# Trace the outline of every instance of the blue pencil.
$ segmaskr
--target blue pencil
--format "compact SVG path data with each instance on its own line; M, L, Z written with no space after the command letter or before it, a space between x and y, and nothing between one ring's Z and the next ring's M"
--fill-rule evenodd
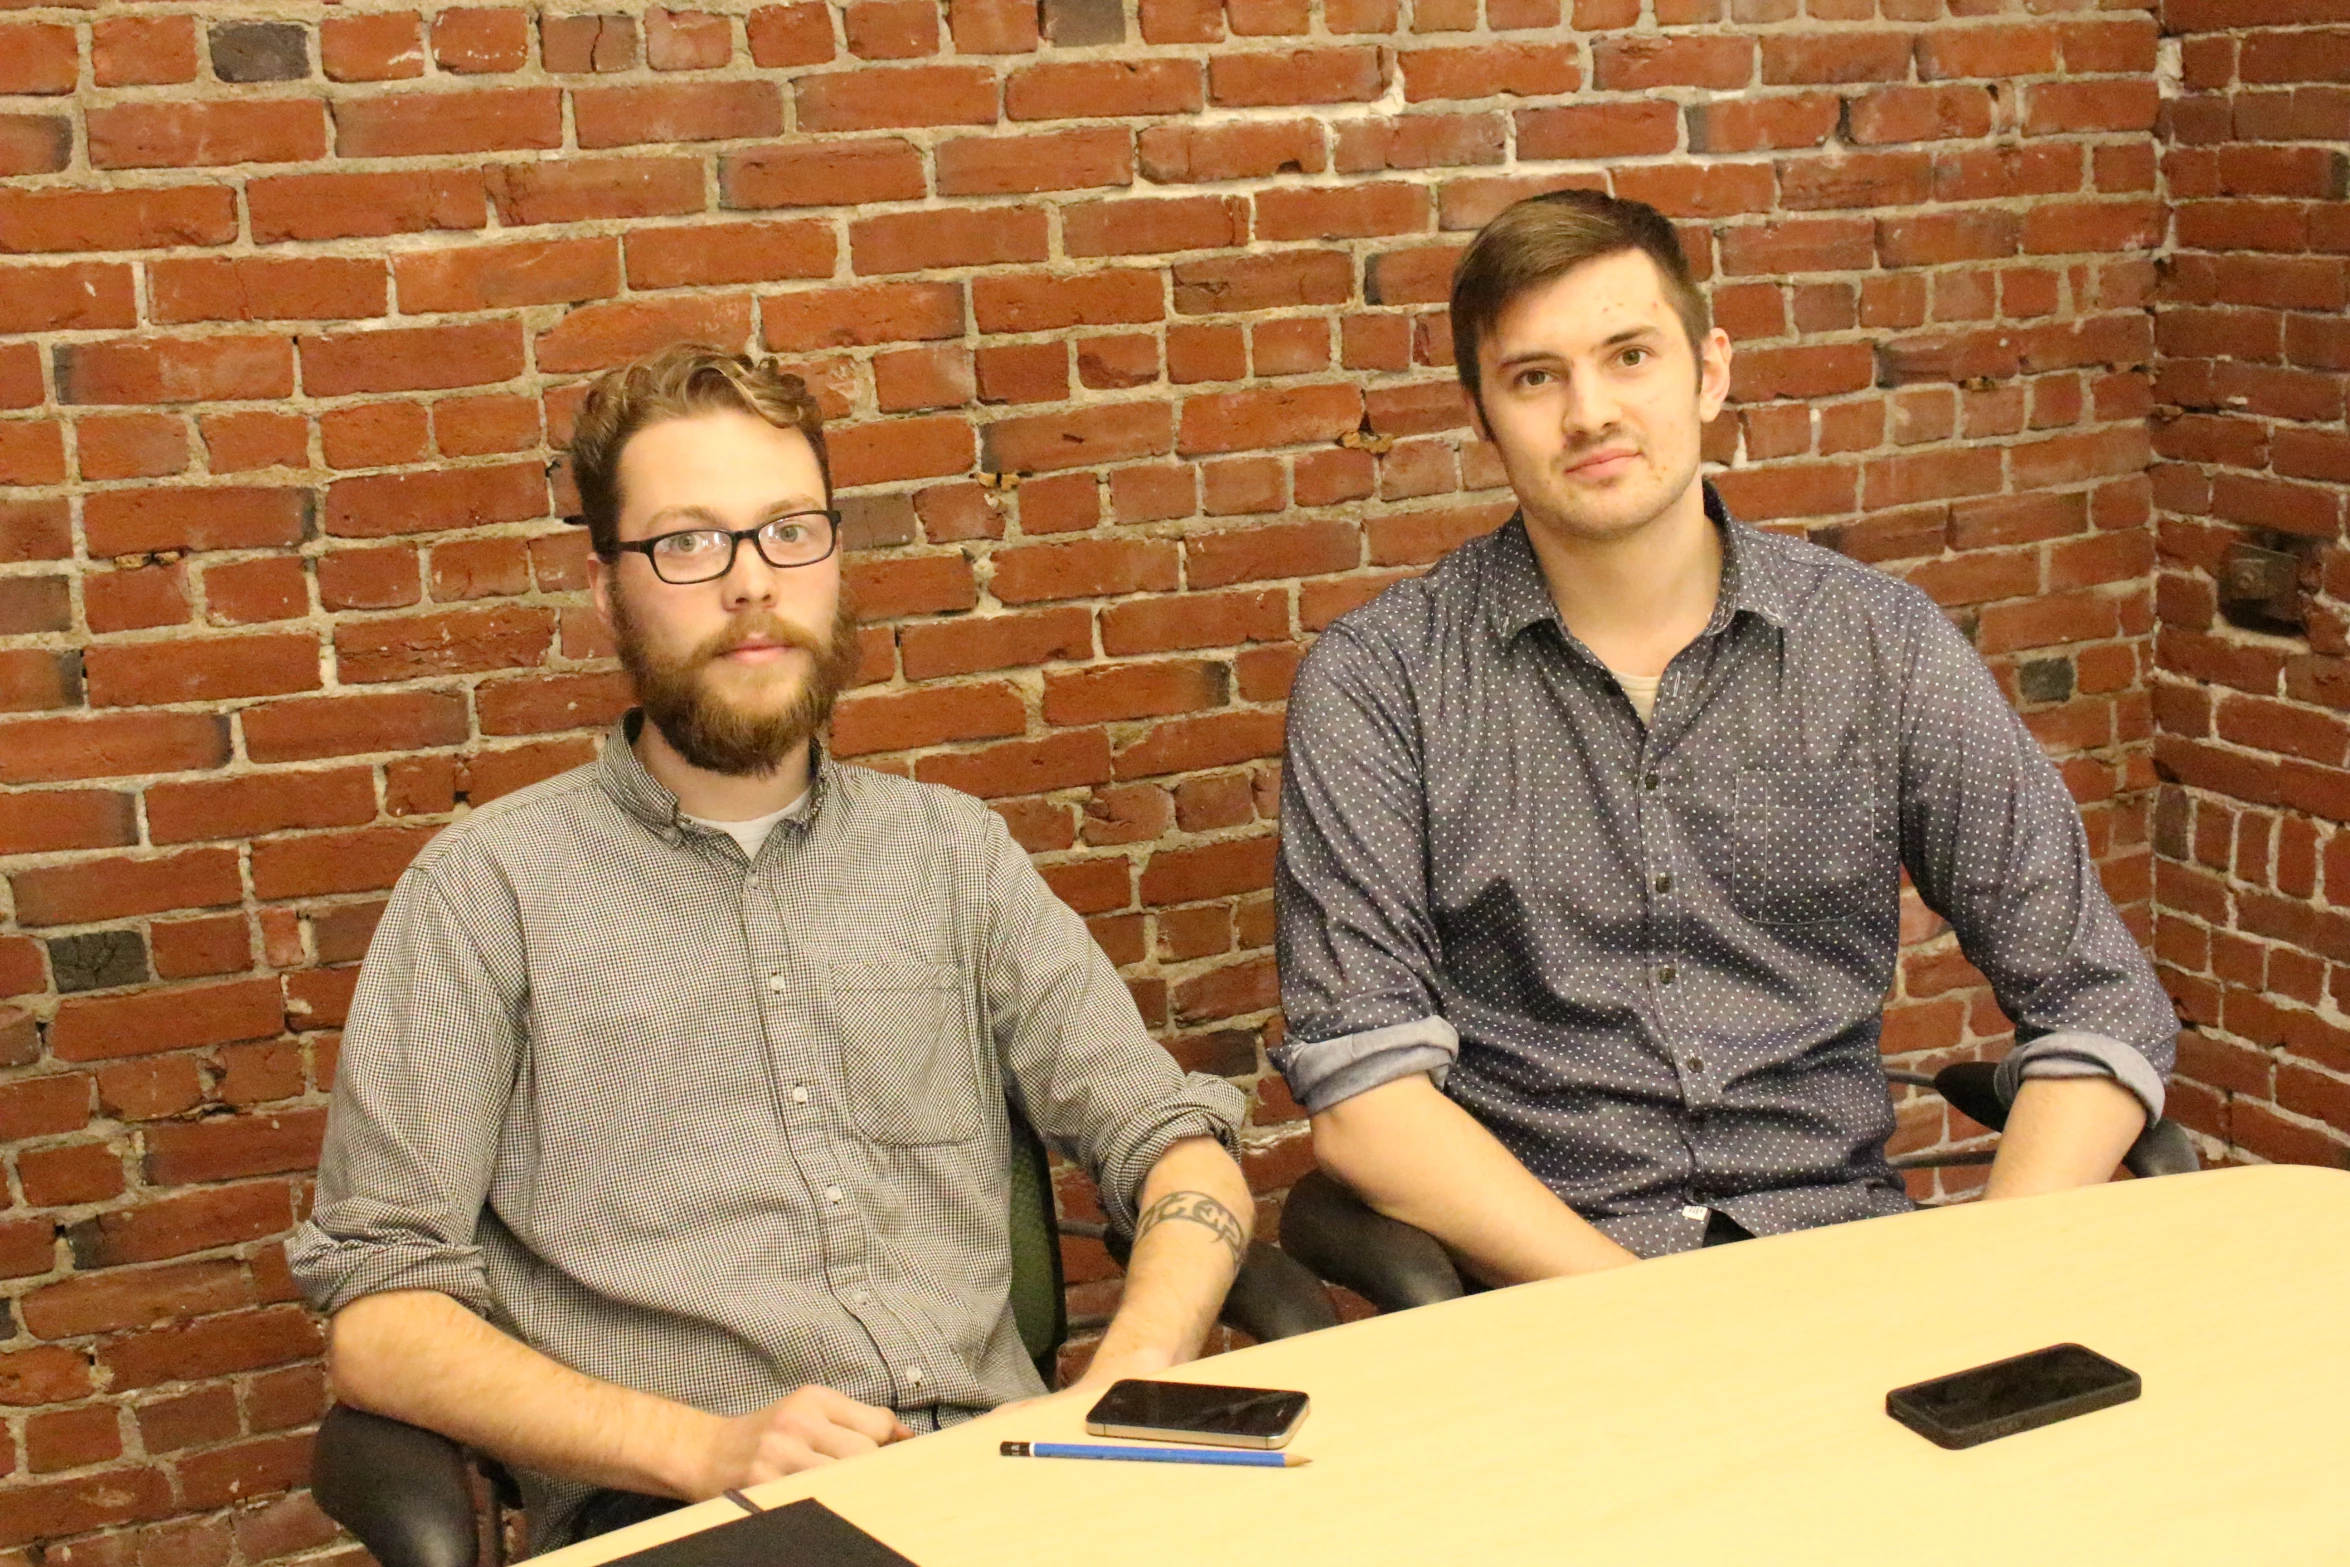
M1253 1467L1301 1467L1312 1460L1281 1452L1045 1442L1004 1441L1000 1445L1001 1456L1179 1463Z

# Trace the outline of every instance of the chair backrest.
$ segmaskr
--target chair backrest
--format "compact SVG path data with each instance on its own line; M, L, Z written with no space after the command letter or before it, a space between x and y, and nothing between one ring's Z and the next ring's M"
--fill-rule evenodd
M1010 1132L1009 1233L1012 1264L1010 1298L1023 1343L1048 1388L1052 1386L1058 1353L1068 1331L1057 1212L1052 1189L1047 1150L1014 1101L1006 1099Z

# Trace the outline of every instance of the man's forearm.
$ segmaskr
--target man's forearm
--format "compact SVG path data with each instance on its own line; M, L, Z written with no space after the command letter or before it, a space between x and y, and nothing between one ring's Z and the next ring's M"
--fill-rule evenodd
M437 1431L515 1465L604 1486L691 1499L702 1491L689 1460L710 1449L720 1418L673 1401L585 1376L499 1331L444 1294L410 1289L365 1296L339 1310L330 1323L329 1366L336 1398L356 1407Z
M1094 1386L1122 1376L1146 1376L1193 1358L1212 1327L1246 1251L1253 1225L1253 1203L1240 1169L1213 1138L1190 1138L1171 1146L1146 1177L1120 1305L1083 1381Z
M2135 1096L2108 1077L2026 1079L2013 1101L1984 1194L1987 1201L2027 1196L2105 1182L2146 1126L2145 1110Z
M1317 1160L1378 1212L1426 1230L1449 1250L1460 1265L1484 1283L1501 1285L1610 1268L1638 1260L1634 1254L1609 1239L1557 1198L1481 1124L1440 1092L1426 1075L1414 1074L1347 1099L1313 1118Z

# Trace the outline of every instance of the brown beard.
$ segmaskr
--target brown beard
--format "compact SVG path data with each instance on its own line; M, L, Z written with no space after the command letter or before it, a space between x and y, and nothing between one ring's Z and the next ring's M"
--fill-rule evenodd
M700 769L726 776L763 776L773 773L827 721L837 696L853 677L861 658L855 613L845 594L840 598L828 638L820 642L808 631L763 611L744 615L693 650L677 655L655 647L629 612L625 595L612 595L612 621L619 658L632 679L638 701L648 719L685 761ZM709 665L755 635L809 652L815 663L788 704L773 710L744 710L709 690L703 675Z

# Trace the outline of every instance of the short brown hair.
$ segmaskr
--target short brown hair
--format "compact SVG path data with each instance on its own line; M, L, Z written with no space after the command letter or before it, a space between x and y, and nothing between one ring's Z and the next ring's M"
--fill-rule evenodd
M703 343L676 344L610 370L594 382L578 412L569 449L584 522L596 554L611 560L618 544L618 464L626 441L649 423L723 409L745 411L781 429L794 429L806 436L817 458L829 503L832 483L820 407L800 377L782 370L775 361L728 353Z
M1479 347L1505 308L1516 298L1586 262L1634 249L1649 256L1663 277L1666 295L1698 355L1711 326L1707 300L1693 279L1672 223L1651 206L1584 189L1569 189L1526 198L1505 209L1476 235L1456 266L1451 293L1450 318L1457 373L1479 413L1483 413L1479 375Z

